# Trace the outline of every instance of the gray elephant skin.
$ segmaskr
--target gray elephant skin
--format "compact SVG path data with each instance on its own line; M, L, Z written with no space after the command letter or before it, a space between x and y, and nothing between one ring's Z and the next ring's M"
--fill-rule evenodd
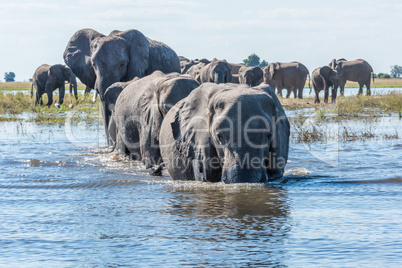
M286 88L287 90L287 99L292 91L294 93L294 97L303 98L303 91L307 77L309 73L308 69L302 64L298 62L282 63L277 62L275 63L271 63L263 69L264 73L264 82L270 85L273 89L277 88L278 92L278 95L282 96L282 90Z
M125 87L126 87L131 83L138 80L139 78L137 77L127 82L117 82L108 87L105 93L105 100L108 108L111 112L111 115L108 127L109 138L111 143L111 147L115 147L116 141L117 132L115 118L114 113L115 109L115 105L118 97Z
M74 95L77 100L77 85L76 78L74 74L71 69L64 65L59 64L53 65L43 64L37 68L33 75L31 89L31 98L33 95L33 88L37 89L36 90L36 94L35 105L39 104L43 106L42 96L45 92L48 97L48 101L47 106L50 106L53 102L53 91L59 88L59 102L61 105L64 101L65 89L65 82L70 83L70 94L74 89Z
M252 87L260 85L263 81L263 71L260 67L256 66L244 66L239 69L238 74L239 72L239 83L242 84L246 84Z
M359 88L358 95L361 95L363 92L363 87L366 86L367 90L367 96L371 95L371 91L370 87L373 70L370 64L366 61L362 59L352 60L354 61L349 61L342 59L336 61L334 60L330 63L331 67L338 72L339 78L340 93L342 97L344 94L344 88L347 81L351 81L358 82ZM374 82L374 76L373 79Z
M156 71L150 75L131 83L123 89L117 99L114 112L114 119L116 123L117 135L116 150L129 155L131 159L141 161L149 168L162 163L159 146L159 136L161 124L166 113L179 101L187 96L191 91L199 86L192 76L176 73L164 74L160 71Z
M160 147L163 160L169 174L174 180L191 180L212 182L239 183L259 183L282 178L288 157L289 143L289 122L278 99L269 86L265 84L252 88L246 85L236 84L223 84L205 83L191 92L188 97L177 103L166 115L162 123L160 134Z
M215 57L211 62L207 63L203 60L189 68L186 73L192 75L200 84L208 82L219 83L232 83L232 77L231 68L229 64L226 60L217 60Z
M152 73L157 69L165 73L176 72L180 72L180 65L178 56L171 48L160 42L152 40L146 37L138 30L114 31L107 36L91 29L83 29L76 32L69 41L64 52L64 61L84 84L90 88L94 88L100 95L102 112L106 134L108 136L107 130L111 114L111 112L107 107L104 96L106 89L115 82L125 82L137 77L141 78ZM108 143L110 143L109 137L107 137Z
M319 96L319 92L324 89L324 102L328 104L329 88L332 87L332 103L335 103L337 94L337 88L339 84L339 80L338 73L334 70L331 68L327 66L323 66L323 67L316 68L313 72L311 78L316 97L315 99L315 103L320 103Z

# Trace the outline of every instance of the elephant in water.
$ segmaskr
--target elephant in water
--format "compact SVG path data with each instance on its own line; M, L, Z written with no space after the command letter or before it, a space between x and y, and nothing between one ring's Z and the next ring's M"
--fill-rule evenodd
M159 146L159 136L161 124L166 114L175 104L188 95L191 91L200 85L190 76L177 73L164 74L159 71L155 71L154 73L131 83L125 87L118 97L116 103L114 111L114 119L116 123L117 134L116 147L117 151L130 155L131 159L142 161L149 168L162 163Z
M327 66L323 66L323 67L316 68L313 72L311 77L314 90L316 95L315 102L316 103L320 103L319 96L319 92L324 89L324 102L327 103L328 101L329 92L329 88L332 87L332 103L335 103L337 94L337 88L339 84L339 80L338 73L334 70L331 68Z
M285 87L288 91L286 97L288 98L291 92L294 92L294 97L303 98L303 91L307 77L309 73L308 69L302 64L298 62L282 63L271 63L263 69L264 73L264 82L270 85L273 89L277 88L278 92L278 95L282 96L282 91Z
M242 84L246 84L252 87L260 85L263 81L263 71L260 67L256 66L244 66L239 69L238 74L239 72L239 83Z
M288 157L290 126L284 111L278 99L269 86L265 84L252 88L246 85L236 84L223 84L205 83L191 92L188 97L177 103L166 115L162 124L159 141L163 161L171 177L175 180L189 180L232 183L259 183L282 178Z
M91 29L83 29L78 31L72 36L67 45L63 56L66 63L83 83L90 88L94 88L100 95L102 112L108 144L112 143L109 138L108 128L111 112L108 108L104 96L106 89L115 82L125 82L137 77L141 78L152 73L157 69L165 73L176 72L180 72L180 63L177 54L168 46L160 42L147 38L139 30L113 31L107 36Z
M331 65L336 68L333 69L338 72L339 78L340 93L342 97L344 94L344 88L347 81L353 81L358 82L359 86L359 90L358 95L361 95L363 92L363 86L365 85L367 89L367 96L371 95L371 91L370 87L373 70L370 64L366 61L362 59L358 59L353 61L347 61L342 59L337 61L333 60L331 63L335 62L336 63ZM373 79L374 82L374 76Z
M33 95L33 88L37 89L36 90L36 94L35 105L39 104L43 106L42 96L45 92L48 97L48 101L47 106L50 106L53 102L53 91L59 88L59 104L62 104L64 102L65 88L65 83L66 81L70 83L70 94L74 89L74 93L76 100L78 99L77 94L77 85L76 78L74 74L69 67L59 64L53 65L43 64L37 68L34 74L32 79L31 92L31 98Z
M116 139L117 133L115 118L114 114L115 106L118 97L125 87L126 87L131 83L138 80L140 78L136 77L135 78L127 82L117 82L108 87L105 93L105 99L108 109L112 112L108 127L109 138L112 146L114 147L116 143Z

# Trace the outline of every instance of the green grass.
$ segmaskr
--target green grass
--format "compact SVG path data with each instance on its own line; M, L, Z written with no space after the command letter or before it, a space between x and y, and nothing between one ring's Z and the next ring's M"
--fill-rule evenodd
M54 104L58 99L57 91L53 96L54 102L50 107L37 105L34 105L35 97L31 98L29 94L25 94L21 92L18 92L14 94L0 91L0 115L7 115L0 117L0 121L10 121L10 118L16 118L15 115L26 113L28 114L28 121L33 121L41 123L59 123L64 122L69 111L73 111L77 112L72 119L74 123L82 121L89 122L96 121L97 117L100 113L99 98L95 104L92 101L92 96L79 94L78 102L71 94L65 94L64 103L57 109ZM45 93L43 96L43 102L47 104L47 97ZM71 102L74 106L71 110L69 107Z

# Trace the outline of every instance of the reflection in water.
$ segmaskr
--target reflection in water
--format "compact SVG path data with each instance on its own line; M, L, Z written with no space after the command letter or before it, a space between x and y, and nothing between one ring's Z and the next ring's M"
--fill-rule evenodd
M244 265L261 265L265 264L276 265L281 264L281 257L284 250L283 244L290 227L287 223L288 209L286 190L278 188L272 188L261 185L252 185L248 184L236 185L213 184L205 185L198 185L194 182L186 182L184 187L180 187L181 182L175 184L172 190L174 198L170 198L166 213L176 216L177 226L182 225L186 226L187 233L182 233L187 243L191 243L196 248L208 246L209 250L225 253L220 257L235 260ZM206 259L204 264L211 264L211 260ZM193 187L188 187L188 184L193 184Z

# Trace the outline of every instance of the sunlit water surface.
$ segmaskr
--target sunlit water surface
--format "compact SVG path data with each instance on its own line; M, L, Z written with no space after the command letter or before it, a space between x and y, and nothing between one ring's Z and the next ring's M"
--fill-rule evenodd
M173 267L181 266L200 267L232 266L237 267L260 266L287 267L400 267L402 258L402 139L385 140L371 139L365 141L314 143L310 144L292 143L286 173L287 183L271 185L257 184L226 185L221 183L173 182L165 173L163 177L153 177L147 174L142 165L125 160L105 149L103 129L96 124L71 124L50 125L25 122L0 122L0 267L93 267L142 266ZM389 127L402 133L399 118L386 118L376 126Z

